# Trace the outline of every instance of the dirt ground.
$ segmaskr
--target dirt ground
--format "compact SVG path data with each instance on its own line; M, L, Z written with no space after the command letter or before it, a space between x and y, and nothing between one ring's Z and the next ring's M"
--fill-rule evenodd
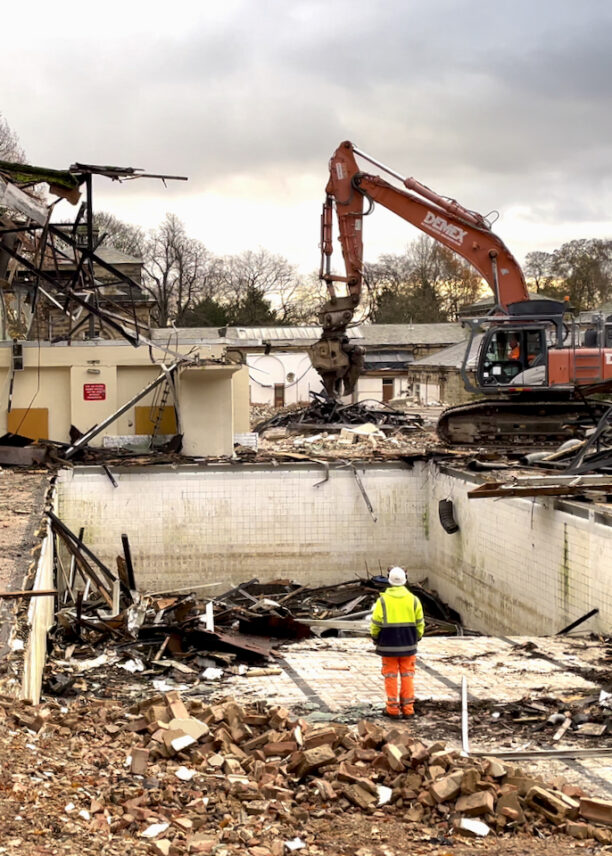
M521 834L510 837L500 837L492 836L474 841L463 841L457 836L447 840L438 838L434 830L412 824L404 824L394 818L382 819L373 819L358 815L345 815L334 819L333 824L327 820L311 821L310 826L317 831L317 843L325 853L335 853L339 856L408 856L469 856L476 854L499 854L503 856L564 856L579 853L585 854L602 852L602 846L592 841L577 841L565 836L552 835L541 839Z

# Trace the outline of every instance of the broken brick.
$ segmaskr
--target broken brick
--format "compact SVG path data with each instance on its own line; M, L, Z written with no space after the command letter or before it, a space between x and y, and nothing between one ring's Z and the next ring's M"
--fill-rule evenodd
M409 754L404 746L398 746L394 744L386 743L383 747L382 752L391 769L396 771L403 770L405 767L403 760Z
M451 774L439 779L430 786L430 792L436 802L440 803L455 799L459 795L461 788L461 782L464 774L460 771Z
M295 768L298 778L303 778L313 772L336 761L336 756L334 751L328 744L311 749L302 751L298 753L299 757L298 763Z
M498 815L502 814L504 816L516 821L521 824L525 822L525 816L516 791L512 792L508 792L500 795L497 800L495 810ZM504 814L505 810L509 810L516 813L516 817L510 818L509 814Z
M134 748L131 753L131 772L136 775L141 775L146 772L149 756L149 750L144 748Z
M468 817L475 817L487 814L492 814L494 810L494 797L492 791L482 791L462 796L458 799L455 805L456 811Z
M565 796L561 793L557 794L540 787L535 786L529 791L526 797L526 801L527 805L542 814L553 823L558 824L562 823L566 817L573 819L577 816L579 807L578 803L570 798Z
M612 826L612 801L600 799L581 798L579 804L579 812L581 816L588 820Z

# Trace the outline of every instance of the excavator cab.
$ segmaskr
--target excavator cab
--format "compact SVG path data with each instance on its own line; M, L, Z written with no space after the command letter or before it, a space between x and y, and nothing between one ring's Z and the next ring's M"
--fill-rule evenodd
M486 332L480 346L476 373L478 386L483 391L489 393L495 388L501 390L517 386L545 386L547 383L546 358L552 331L544 325L540 326L519 327L512 325L494 326Z

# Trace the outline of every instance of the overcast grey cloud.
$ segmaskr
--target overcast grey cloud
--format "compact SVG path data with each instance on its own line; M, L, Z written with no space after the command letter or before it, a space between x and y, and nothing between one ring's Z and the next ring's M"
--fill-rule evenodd
M466 0L351 0L283 0L228 0L224 3L109 3L99 6L68 2L29 4L30 30L23 38L23 11L4 9L6 37L0 57L3 85L0 109L19 135L32 162L61 167L76 160L138 166L189 175L189 184L164 189L143 181L118 189L97 185L98 201L147 226L170 208L213 250L230 251L260 243L307 266L316 264L317 218L328 158L340 140L351 139L376 157L478 210L500 209L499 231L518 254L582 235L612 233L612 112L610 104L612 4L595 0L581 4L568 0L482 4ZM368 253L400 250L410 233L385 216L372 223Z

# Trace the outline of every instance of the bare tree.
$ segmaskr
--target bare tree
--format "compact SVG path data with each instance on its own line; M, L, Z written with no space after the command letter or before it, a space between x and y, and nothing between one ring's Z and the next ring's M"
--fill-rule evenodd
M231 315L240 315L239 308L248 305L264 308L263 300L269 305L270 311L266 313L268 323L272 323L272 316L276 324L291 324L303 322L305 316L310 315L312 308L307 298L308 292L303 280L298 274L296 268L284 257L260 248L256 251L248 250L232 256L227 256L222 260L219 275L221 282L219 290L220 297L228 306Z
M214 296L219 283L217 259L209 252L202 242L187 236L183 223L174 215L169 213L159 227L152 232L145 248L143 287L155 299L154 319L160 327L167 326L170 320L176 319L180 322L181 316L204 298Z
M26 161L26 156L16 133L12 130L4 116L0 112L0 160L22 163Z
M439 292L443 311L448 320L453 321L457 320L463 307L473 303L479 298L484 288L484 283L479 273L469 264L448 248L441 246L439 251L441 260Z
M549 287L552 282L552 255L543 251L533 251L526 254L524 269L528 284L532 283L537 293Z
M101 237L106 236L102 239L104 245L113 247L122 252L137 258L143 257L146 243L146 238L143 229L123 221L108 212L101 211L94 214L94 227L98 229Z
M426 235L421 235L408 246L405 253L400 255L382 255L376 263L366 266L365 280L371 292L372 318L377 323L420 323L456 320L461 307L477 299L483 288L482 278L472 267L450 250Z

